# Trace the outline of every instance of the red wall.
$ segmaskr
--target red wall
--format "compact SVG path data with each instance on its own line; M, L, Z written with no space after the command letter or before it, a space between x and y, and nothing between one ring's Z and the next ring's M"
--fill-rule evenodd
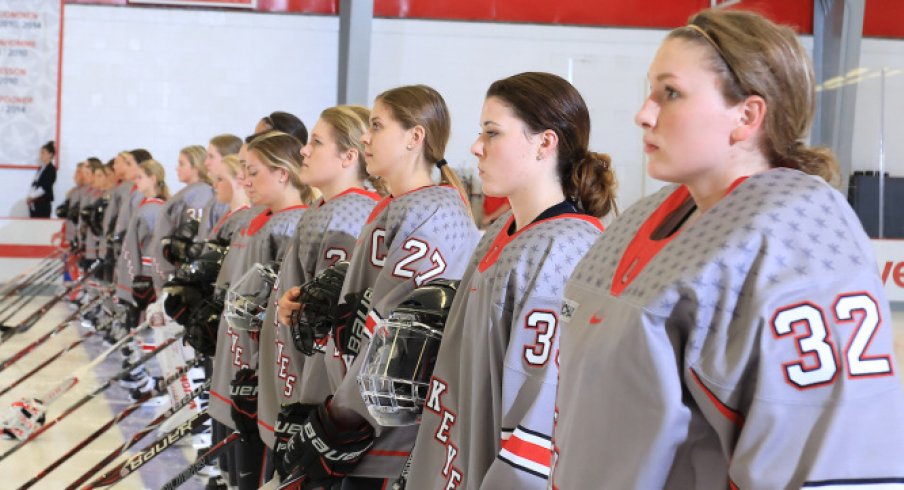
M632 0L616 2L590 2L586 0L491 0L375 0L375 15L380 17L542 23L654 28L671 28L685 24L689 16L710 4L710 0ZM738 8L756 10L779 22L795 26L799 33L811 34L813 26L813 0L742 0ZM904 38L904 0L871 0L865 4L864 36ZM304 13L334 15L338 13L339 0L258 0L257 11ZM128 0L65 0L69 4L97 4L126 5Z

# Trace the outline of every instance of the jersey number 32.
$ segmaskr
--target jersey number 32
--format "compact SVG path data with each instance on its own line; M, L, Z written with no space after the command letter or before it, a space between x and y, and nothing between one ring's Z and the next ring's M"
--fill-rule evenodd
M773 334L776 339L792 339L796 341L799 359L783 364L786 380L799 389L807 389L834 383L842 362L838 355L838 349L827 326L826 315L822 308L810 302L803 302L779 308L773 316L771 323ZM839 328L846 325L854 326L844 347L844 359L849 379L892 375L892 366L889 354L876 355L867 352L882 322L878 304L869 294L860 292L838 295L832 307L835 323Z

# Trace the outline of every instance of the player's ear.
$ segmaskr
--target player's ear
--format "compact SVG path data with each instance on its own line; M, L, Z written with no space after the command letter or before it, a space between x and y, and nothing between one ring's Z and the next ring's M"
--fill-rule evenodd
M738 108L737 124L731 133L732 142L740 142L748 140L758 133L763 123L767 109L766 101L760 96L756 95L751 95L739 104Z

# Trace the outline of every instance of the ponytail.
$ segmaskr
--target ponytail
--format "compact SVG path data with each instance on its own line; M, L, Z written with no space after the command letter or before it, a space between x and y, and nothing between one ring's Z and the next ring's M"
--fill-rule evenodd
M170 199L170 193L165 180L165 171L163 166L157 161L153 159L148 159L141 162L139 165L141 169L146 175L155 177L157 190L156 197L165 200Z
M772 151L772 161L777 162L776 166L796 169L808 174L818 176L825 180L829 184L837 187L840 183L840 174L839 165L833 152L828 147L810 147L796 140L784 152Z
M436 165L440 172L440 182L445 185L449 185L455 188L462 197L469 215L473 218L473 212L470 205L469 193L468 192L460 178L456 173L447 163L445 159L442 159L436 163Z
M594 217L601 218L611 212L618 213L615 195L617 181L614 172L611 167L611 159L609 155L604 153L586 152L582 159L574 163L569 179L563 179L563 189L566 195L575 198L583 210Z

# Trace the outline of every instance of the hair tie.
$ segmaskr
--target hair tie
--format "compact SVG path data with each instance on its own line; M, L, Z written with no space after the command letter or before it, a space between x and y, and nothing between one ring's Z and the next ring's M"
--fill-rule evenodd
M448 163L444 158L442 159L441 159L435 163L436 167L441 170L442 168L448 164Z

